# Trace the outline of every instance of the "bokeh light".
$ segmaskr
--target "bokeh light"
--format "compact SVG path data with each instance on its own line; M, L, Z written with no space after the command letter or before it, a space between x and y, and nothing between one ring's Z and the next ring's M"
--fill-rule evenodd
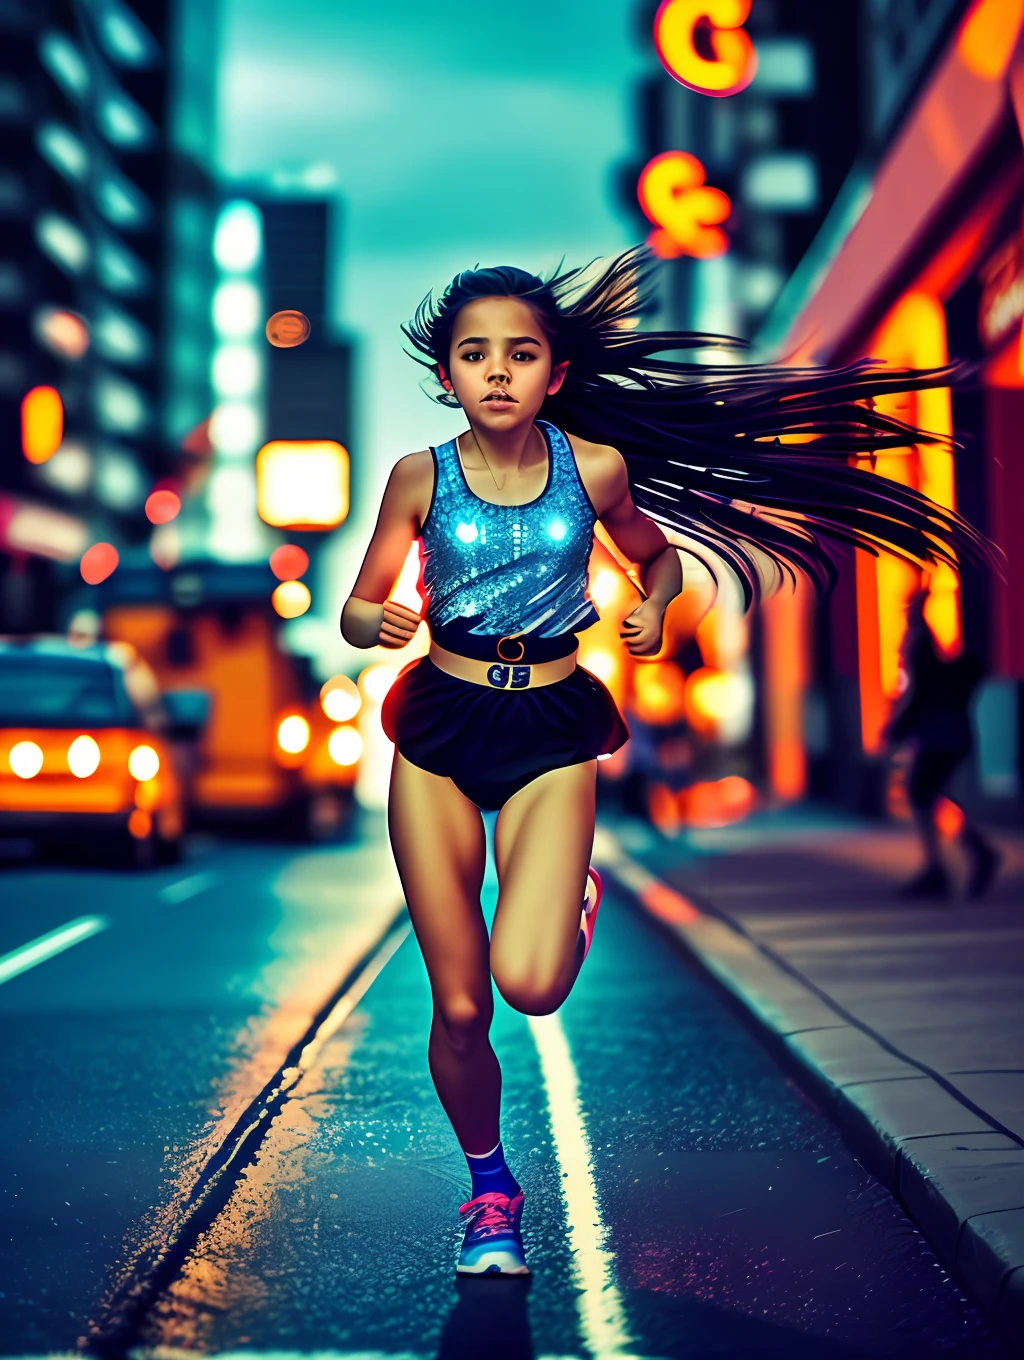
M274 610L282 617L288 619L299 617L309 610L311 603L311 595L309 589L301 582L288 579L275 588L271 597Z
M80 562L80 572L83 579L87 584L96 585L107 579L117 567L120 559L117 549L111 543L102 542L91 545L83 555Z
M214 257L219 267L227 273L244 273L254 268L259 262L262 252L262 216L251 202L236 200L225 205L218 220L214 238Z
M30 463L39 464L46 462L57 450L62 442L64 414L60 395L55 388L48 386L38 386L31 389L24 397L21 404L22 449L25 457Z
M322 708L327 717L336 722L342 723L350 721L359 711L362 701L358 687L347 675L337 675L329 679L322 687L320 693L320 700Z
M295 580L305 574L309 564L309 556L301 547L291 544L283 544L270 553L269 564L274 575L281 581Z
M157 489L150 494L145 503L145 513L150 522L156 525L166 524L175 519L181 510L181 501L179 496L169 489Z
M383 663L376 663L365 668L359 676L358 687L361 694L370 704L381 705L398 674L397 668Z
M332 760L341 767L350 767L358 762L363 752L363 741L358 731L350 726L342 726L335 729L328 741L328 751Z

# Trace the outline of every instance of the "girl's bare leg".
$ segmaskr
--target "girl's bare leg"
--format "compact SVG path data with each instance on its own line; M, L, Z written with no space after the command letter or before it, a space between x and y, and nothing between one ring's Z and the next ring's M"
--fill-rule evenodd
M558 1008L571 990L582 962L580 920L595 827L596 761L590 761L545 773L514 795L500 811L495 828L495 854L500 890L491 936L491 972L502 996L516 1009L529 1014L546 1014Z
M430 979L434 1008L429 1047L430 1069L438 1095L464 1151L475 1156L487 1153L499 1142L500 1070L488 1036L493 1011L487 933L479 900L485 865L485 838L480 810L448 780L416 767L395 752L389 799L389 834L408 906Z

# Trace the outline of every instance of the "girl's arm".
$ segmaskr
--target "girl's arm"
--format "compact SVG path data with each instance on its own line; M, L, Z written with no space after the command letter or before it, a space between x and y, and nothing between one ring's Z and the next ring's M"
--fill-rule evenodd
M657 524L639 511L632 500L625 464L620 454L613 448L591 444L573 437L572 442L583 481L602 524L623 555L640 566L640 576L647 598L624 622L621 635L631 655L652 656L661 649L664 614L668 605L682 591L682 571L679 555Z
M401 458L392 470L383 498L376 526L352 592L341 612L341 633L351 645L363 648L379 645L399 649L412 640L421 619L413 610L387 599L429 508L433 482L433 460L428 450Z

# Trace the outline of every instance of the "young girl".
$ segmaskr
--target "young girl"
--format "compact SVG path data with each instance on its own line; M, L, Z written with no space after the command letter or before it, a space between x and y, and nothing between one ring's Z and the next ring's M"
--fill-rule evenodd
M729 562L752 600L772 575L799 567L824 584L833 569L813 532L875 552L880 545L918 562L954 559L955 548L984 552L982 541L964 522L907 488L850 465L850 459L929 438L874 409L870 396L949 382L949 371L890 373L870 363L835 372L735 365L703 366L655 355L735 341L635 329L650 300L649 261L634 249L591 276L572 270L546 281L513 267L478 269L457 275L438 300L426 298L405 333L441 385L438 400L463 409L469 427L453 441L401 458L392 471L370 546L342 616L342 633L353 646L401 648L413 638L420 616L388 598L413 541L420 539L430 652L402 672L383 706L384 729L396 745L389 805L390 838L434 998L428 1057L435 1087L468 1161L472 1182L458 1272L528 1274L520 1232L523 1192L504 1159L499 1130L501 1073L489 1040L493 981L508 1004L527 1014L547 1014L562 1005L590 948L601 897L601 879L589 865L594 830L596 758L617 750L629 735L606 688L576 662L577 633L598 618L587 592L587 565L597 520L639 572L645 596L623 625L622 638L634 657L652 656L660 650L665 609L682 587L680 558L656 520L682 533L689 550ZM489 939L480 905L486 846L481 809L498 811L493 840L500 893Z

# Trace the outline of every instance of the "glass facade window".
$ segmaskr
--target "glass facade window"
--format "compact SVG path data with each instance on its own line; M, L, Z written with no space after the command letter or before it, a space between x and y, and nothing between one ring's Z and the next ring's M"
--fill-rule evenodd
M89 94L91 83L89 68L84 56L75 42L66 34L57 30L51 30L42 36L39 47L40 60L60 88L73 100L82 100Z
M159 47L152 35L130 8L119 0L103 0L95 19L96 30L101 43L109 58L117 64L134 69L143 69L157 65L160 59Z
M97 351L106 359L123 364L136 365L145 363L150 356L152 349L151 337L142 325L125 312L108 304L103 304L94 319L92 335Z
M89 241L80 228L62 215L51 212L44 212L36 219L35 236L40 249L64 271L74 276L83 274L90 265L91 253Z
M757 43L758 69L751 87L758 94L796 98L806 98L814 93L816 84L814 53L809 40L801 37L760 37Z
M137 151L145 149L153 143L156 137L156 131L150 119L141 107L122 90L110 88L103 94L96 111L97 122L100 130L110 143L119 149L127 151Z
M41 155L63 176L75 182L82 182L89 172L89 154L83 141L69 128L59 122L46 122L37 129L36 144Z
M112 373L105 373L97 377L93 387L93 400L97 421L101 429L111 433L128 435L140 433L149 423L150 411L144 395L138 387L124 378Z
M0 122L13 123L28 122L31 110L27 92L20 82L8 76L0 77Z
M131 451L115 444L105 444L99 448L95 471L95 491L100 500L111 508L120 511L131 511L141 506L145 496L145 488L139 468Z
M746 205L756 209L779 212L804 212L813 210L817 206L819 195L817 167L812 158L804 152L781 152L757 157L746 166L741 181L741 195Z
M150 286L150 275L144 264L121 243L110 237L103 237L97 245L97 275L101 284L110 291L127 296L136 296L146 293Z

